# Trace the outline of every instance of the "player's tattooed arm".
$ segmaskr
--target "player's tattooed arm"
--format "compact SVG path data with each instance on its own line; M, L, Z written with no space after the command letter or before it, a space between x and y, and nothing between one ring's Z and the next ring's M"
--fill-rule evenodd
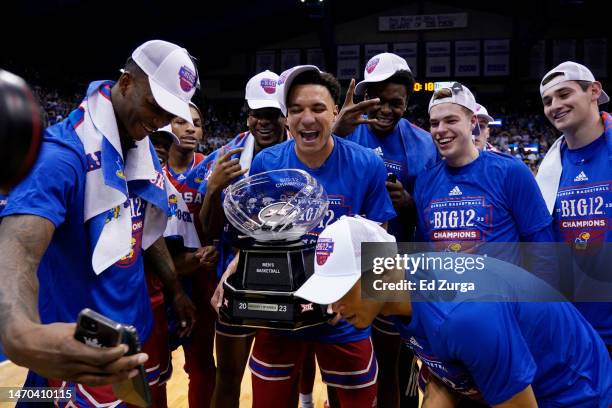
M5 353L15 364L26 367L48 378L55 378L93 385L109 384L119 382L138 374L136 367L147 359L146 355L142 353L127 357L122 357L128 349L124 345L105 349L94 348L81 343L74 339L75 324L62 323L40 324L37 308L38 286L37 272L40 261L52 238L55 229L53 224L45 218L31 215L15 215L5 217L0 224L0 305L0 339Z
M55 229L51 221L35 216L23 215L5 217L0 226L0 283L0 333L6 334L13 325L25 320L36 323L40 322L37 307L38 288L37 269L41 259L51 240Z
M171 296L170 300L179 319L181 327L178 335L183 336L189 335L195 323L195 307L189 298L185 293L178 279L174 263L167 246L164 238L160 237L157 241L144 251L144 255L147 261L147 266L152 268L154 273L156 273Z

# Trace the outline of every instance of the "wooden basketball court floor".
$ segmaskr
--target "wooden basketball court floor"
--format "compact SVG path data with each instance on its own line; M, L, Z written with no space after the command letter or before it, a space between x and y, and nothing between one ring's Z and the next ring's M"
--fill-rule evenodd
M174 371L172 377L168 383L167 387L168 403L168 408L188 408L188 401L187 397L188 381L186 374L182 368L184 364L184 354L181 347L173 353L172 359ZM27 370L8 361L0 363L0 387L20 387L23 383L25 379ZM240 408L244 408L251 407L252 398L251 381L250 371L247 366L243 379L241 387ZM320 374L317 368L313 396L316 408L322 408L327 396L325 385L321 381ZM15 403L0 402L0 408L11 408L15 406Z

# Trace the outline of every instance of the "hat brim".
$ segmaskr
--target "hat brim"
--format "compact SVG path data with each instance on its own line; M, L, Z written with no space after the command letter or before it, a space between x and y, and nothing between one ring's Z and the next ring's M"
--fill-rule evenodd
M275 100L265 99L247 99L247 105L248 105L250 109L275 108L281 110L281 106L279 102Z
M283 87L282 102L280 100L281 110L286 117L287 115L287 100L288 92L290 88L292 82L296 76L304 72L309 71L314 71L321 72L317 66L311 65L305 65L297 68L290 73L285 79L282 85Z
M166 111L187 121L193 125L193 121L190 110L189 103L180 99L157 83L149 76L149 84L154 98L160 107Z
M487 120L489 123L494 121L494 118L489 115L483 114L476 114L478 118L482 118L481 117Z
M313 274L294 294L296 296L317 304L331 304L342 298L353 286L360 278L360 274L347 275L343 276L325 276L317 274Z
M355 87L355 94L360 95L364 94L368 83L374 83L381 82L389 78L395 74L396 73L385 73L375 76L371 76L367 79L365 79L359 82Z
M602 90L602 92L599 98L598 99L598 105L604 104L610 101L610 98L606 92Z
M180 140L177 135L172 132L171 124L170 124L158 129L152 133L157 133L164 134L170 137L173 142L178 145L180 145Z

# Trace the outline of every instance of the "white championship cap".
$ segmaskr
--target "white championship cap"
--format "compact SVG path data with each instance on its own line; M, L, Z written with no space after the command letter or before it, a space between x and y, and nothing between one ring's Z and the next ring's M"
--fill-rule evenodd
M544 75L544 76L540 84L540 93L543 97L544 92L550 88L562 82L569 81L583 81L592 82L596 81L591 71L585 66L572 61L567 61L560 64ZM603 90L598 100L598 105L606 103L611 99L609 97ZM552 74L562 74L555 77L549 82L543 84Z
M177 135L173 133L171 123L159 129L152 133L160 133L165 134L169 136L171 136L173 142L178 145L180 144L180 140Z
M489 115L487 110L484 106L477 103L476 104L476 111L475 113L478 118L482 118L486 119L489 123L494 121L494 118Z
M278 100L280 104L281 110L286 117L287 115L287 108L286 104L287 94L291 84L295 77L303 72L312 71L321 72L319 68L313 65L299 65L286 70L281 73L278 80L277 85L277 94Z
M189 122L193 123L188 104L194 93L198 82L197 70L187 50L169 42L158 40L151 40L139 46L132 54L133 61L146 73L154 99L164 110Z
M268 108L266 107L281 109L281 107L277 95L277 84L279 77L276 73L267 70L252 77L247 83L245 91L245 98L250 109L255 109Z
M389 78L399 71L411 71L405 59L393 53L382 53L372 57L368 62L364 70L364 79L355 86L355 93L359 95L364 94L367 84L370 83L380 82Z
M433 106L445 103L452 103L460 105L475 113L477 109L474 96L468 88L458 82L438 82L434 84L434 92L430 101L429 104L428 112L430 112ZM449 89L452 96L440 98L437 92L443 89Z
M395 237L389 234L375 222L359 217L343 216L335 222L324 229L318 237L315 253L315 261L314 274L295 292L295 296L320 304L331 304L343 297L353 286L361 276L361 242L396 242Z

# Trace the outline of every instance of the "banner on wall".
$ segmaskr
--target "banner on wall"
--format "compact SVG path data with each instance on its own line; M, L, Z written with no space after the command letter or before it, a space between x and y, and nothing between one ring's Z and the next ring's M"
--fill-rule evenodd
M312 49L308 49L306 57L306 65L314 65L318 67L325 72L325 66L323 50L319 48Z
M607 62L608 58L607 53L607 38L602 38L598 39L584 39L584 63L592 72L596 79L606 77L608 77L608 66Z
M455 76L462 77L480 76L480 40L473 40L468 41L455 41Z
M468 13L448 13L446 14L414 15L400 16L380 16L378 23L379 31L398 31L421 30L444 29L464 28L467 27Z
M484 76L502 76L509 75L510 71L510 40L506 39L502 40L484 40Z
M448 77L451 75L450 66L450 41L442 41L440 42L426 42L426 75L428 78L441 77Z
M300 49L285 49L281 51L281 72L282 72L290 68L295 66L300 65Z
M256 73L262 72L266 70L270 70L275 72L275 51L262 51L256 53Z
M337 50L337 79L342 80L354 78L357 80L361 78L360 65L360 45L338 45Z
M366 44L365 47L365 60L367 61L375 55L389 51L388 50L388 45L386 44Z
M405 59L414 76L417 77L417 71L418 63L417 65L418 48L418 44L415 42L410 42L406 43L397 43L393 44L393 53L397 54Z

